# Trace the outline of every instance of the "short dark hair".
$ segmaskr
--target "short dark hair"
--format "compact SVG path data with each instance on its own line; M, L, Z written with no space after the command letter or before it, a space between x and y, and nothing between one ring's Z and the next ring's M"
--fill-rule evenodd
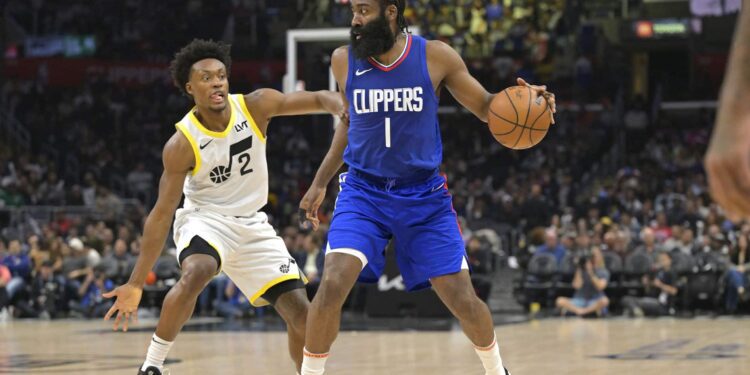
M231 69L231 58L230 53L231 45L221 42L216 42L212 40L195 39L177 52L170 64L170 71L174 84L185 95L190 96L185 89L185 85L189 81L191 68L197 62L204 59L211 58L217 59L225 65L228 76Z
M404 31L409 32L407 23L404 14L406 6L406 0L380 0L381 5L383 8L383 12L388 5L395 5L397 8L397 23L400 31Z

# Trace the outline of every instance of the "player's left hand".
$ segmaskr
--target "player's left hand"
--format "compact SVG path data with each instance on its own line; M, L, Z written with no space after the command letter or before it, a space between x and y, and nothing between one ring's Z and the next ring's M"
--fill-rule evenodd
M552 93L547 91L547 85L532 85L528 83L522 78L517 78L517 84L520 86L524 86L528 87L537 93L537 95L544 97L548 104L550 111L551 123L554 124L555 122L554 117L554 113L556 113L556 106L555 95Z
M299 206L299 214L300 226L304 229L309 229L310 224L313 230L317 230L320 223L318 216L318 210L324 199L326 194L326 187L318 187L313 184L304 195Z

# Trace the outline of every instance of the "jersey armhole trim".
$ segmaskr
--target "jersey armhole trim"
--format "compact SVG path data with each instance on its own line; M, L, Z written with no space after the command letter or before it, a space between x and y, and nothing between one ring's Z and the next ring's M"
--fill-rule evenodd
M427 48L428 40L423 39L420 44L421 44L420 53L422 54L421 63L421 68L423 76L426 81L427 85L430 89L433 100L439 105L439 99L436 92L435 87L434 89L429 71L427 52ZM437 87L440 88L440 86Z
M195 160L195 165L191 174L193 177L197 174L200 169L201 165L201 159L198 144L194 138L187 129L184 124L180 123L176 123L175 127L182 132L182 133L186 138L190 144L194 154Z
M254 119L247 107L244 99L244 95L240 94L236 94L235 98L238 103L240 108L245 116L251 124L253 130L258 138L265 144L266 142L266 136L264 136Z

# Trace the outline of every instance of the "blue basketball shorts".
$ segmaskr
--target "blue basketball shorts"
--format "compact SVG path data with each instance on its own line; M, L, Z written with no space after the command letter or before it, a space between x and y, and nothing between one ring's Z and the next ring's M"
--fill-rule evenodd
M385 250L389 240L394 239L397 263L407 289L413 291L430 287L430 278L455 273L469 268L461 232L452 203L452 198L447 188L445 177L435 174L412 184L399 184L399 180L386 183L367 178L362 174L352 171L340 175L340 192L338 196L328 236L327 253L336 252L349 253L360 258L364 265L359 278L361 282L377 282L385 266Z

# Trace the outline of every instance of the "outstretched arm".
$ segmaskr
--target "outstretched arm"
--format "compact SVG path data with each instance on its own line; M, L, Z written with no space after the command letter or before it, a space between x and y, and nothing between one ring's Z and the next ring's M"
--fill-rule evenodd
M708 151L705 157L705 165L708 176L711 194L718 204L722 206L733 219L750 218L750 158L750 101L748 95L750 91L750 9L744 6L738 19L731 54L722 89L715 126Z
M314 92L302 91L285 94L274 89L266 89L257 90L245 96L246 103L263 112L264 117L268 119L279 116L287 116L320 113L330 113L336 115L340 115L343 111L344 107L339 94L331 91L318 91Z
M182 189L186 175L195 164L195 159L192 148L188 140L177 131L170 139L165 146L163 152L163 160L164 170L159 183L159 192L157 202L148 216L144 226L142 241L142 250L127 284L121 286L102 295L107 298L116 297L116 301L106 315L105 320L109 319L114 313L118 312L113 328L117 330L123 318L123 330L127 331L129 321L132 313L137 320L137 310L146 278L160 255L170 228L174 214L182 196Z
M483 122L488 122L488 113L490 104L496 94L489 93L469 72L461 56L450 46L440 41L430 41L427 50L428 60L439 62L430 66L430 71L444 77L443 82L449 91L459 103L470 111ZM553 114L556 110L554 95L546 91L546 86L534 86L519 78L517 84L523 86L527 86L546 98Z
M245 103L260 131L265 135L270 121L273 117L310 114L319 113L329 113L342 117L346 108L342 103L341 99L338 93L327 91L323 91L311 92L303 91L285 94L273 89L260 89L244 96Z

